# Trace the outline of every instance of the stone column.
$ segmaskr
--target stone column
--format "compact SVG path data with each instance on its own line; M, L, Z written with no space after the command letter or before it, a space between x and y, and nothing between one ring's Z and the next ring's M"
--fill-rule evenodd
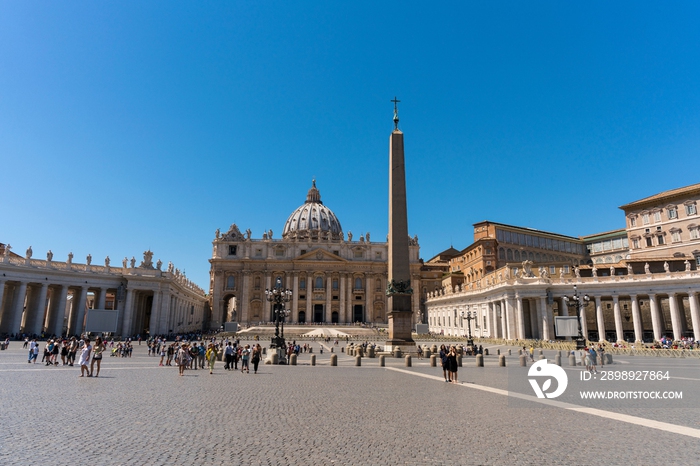
M162 291L162 296L160 301L159 322L158 326L157 333L162 334L167 334L169 329L170 322L171 296L170 289Z
M161 312L161 305L160 307L162 291L155 289L154 292L152 304L151 309L151 315L149 325L149 335L153 336L159 333L160 328L159 327Z
M601 342L605 341L605 324L603 311L601 297L599 296L594 296L596 310L597 328L598 326L599 340Z
M692 290L689 294L689 304L691 315L691 320L693 328L694 336L695 341L700 341L700 307L698 301L698 293Z
M33 313L34 313L33 327L29 332L37 334L43 333L46 314L46 304L48 288L48 282L43 282L41 287Z
M551 321L546 297L540 297L539 302L539 308L541 311L541 338L547 341L551 339L551 335L550 331Z
M500 331L499 333L501 338L507 339L508 335L507 316L507 311L506 307L505 300L499 300L499 308L501 312L500 321Z
M369 273L365 277L365 288L366 286L365 295L365 322L373 322L372 295L373 297L372 285L371 280L372 282L372 277Z
M292 301L292 315L291 320L294 322L298 322L298 316L299 294L299 279L298 272L293 272L293 281L292 290L293 294Z
M635 338L635 342L642 342L643 335L642 328L641 316L638 302L637 295L631 295L632 309L633 324L634 328Z
M0 330L0 333L4 333L5 321L6 317L5 316L5 310L4 301L6 280L0 278L0 325L2 325L2 330Z
M682 336L682 326L678 304L676 297L677 297L676 293L669 293L669 302L673 333L673 337L675 341L681 340Z
M13 306L11 324L9 327L11 333L16 333L20 332L20 328L22 319L22 315L24 311L24 306L26 298L27 288L28 283L24 282L20 282L20 286L16 287L15 294L13 301Z
M65 317L65 313L67 301L68 287L67 285L62 285L61 288L56 305L56 314L53 318L52 326L53 324L52 333L56 335L63 335L63 324Z
M613 302L614 319L615 323L616 337L617 342L624 342L624 335L622 317L619 302L619 298L616 294L612 296Z
M127 289L126 294L124 314L123 323L121 330L121 336L125 338L131 336L132 332L134 308L134 295L137 290L131 289Z
M525 339L525 328L524 317L523 302L522 298L516 295L516 312L517 332L516 337L519 339Z
M542 307L538 305L537 299L529 298L527 300L530 313L530 325L532 334L532 338L541 339L543 334L543 312Z
M326 282L325 297L324 322L328 323L330 321L332 309L331 310L332 294L332 277L330 273L326 271Z
M663 332L661 316L659 312L660 308L658 299L656 295L651 293L648 295L650 308L650 312L652 323L654 338L654 340L659 341L661 338Z
M346 279L347 279L345 274L340 274L339 279L340 294L339 297L340 301L339 306L339 323L343 324L347 322L346 309L346 301L347 296L346 287Z
M80 287L80 294L76 310L77 318L75 324L75 331L71 332L80 335L82 335L84 331L85 312L87 299L88 289L89 288L86 284ZM75 300L75 295L73 299Z
M107 289L106 287L101 287L99 292L98 300L97 304L96 309L104 310L105 308Z
M313 275L307 275L307 291L306 298L307 296L306 303L306 322L314 323L314 318L312 310L313 295L314 279Z
M243 323L250 323L250 273L247 271L242 271L243 279L241 295L242 295L241 300L239 303L240 311L239 310L240 320Z
M272 303L263 298L263 313L262 320L265 322L269 322L274 320L272 314ZM270 273L266 273L265 277L266 289L272 289L274 285L272 283L272 278Z
M506 305L506 309L507 337L508 341L517 338L516 328L517 330L515 314L516 312L514 298L508 297L505 301Z
M588 340L588 331L587 320L586 307L585 302L582 303L585 305L580 308L580 313L581 325L583 336L585 340Z

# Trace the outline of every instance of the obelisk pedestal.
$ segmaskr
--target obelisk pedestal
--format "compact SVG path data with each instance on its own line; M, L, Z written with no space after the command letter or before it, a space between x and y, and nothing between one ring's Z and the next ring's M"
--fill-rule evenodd
M388 285L386 293L388 297L388 311L389 339L386 343L385 350L392 350L399 348L403 351L412 351L416 348L412 336L412 290L410 284L409 249L405 173L404 148L403 134L398 128L398 111L396 105L398 101L394 99L395 106L394 115L395 128L390 137L389 146L389 215L388 256Z

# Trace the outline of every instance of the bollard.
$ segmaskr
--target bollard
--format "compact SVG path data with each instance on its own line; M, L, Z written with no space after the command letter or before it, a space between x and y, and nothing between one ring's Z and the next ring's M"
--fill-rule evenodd
M334 347L331 347L330 350L331 353L334 353Z
M316 364L316 357L315 355L311 355L311 357L310 361L312 366L315 366Z
M526 367L527 365L527 357L524 355L520 355L519 358L520 366L522 367Z
M459 354L456 356L457 362L458 367L462 367L462 359L463 359L461 354Z
M574 354L570 354L568 360L569 358L569 365L572 366L576 366L576 359Z
M437 356L435 355L431 355L430 358L430 366L432 367L436 367L436 362Z
M384 367L385 365L385 357L384 355L380 355L379 360L380 367Z
M337 366L337 356L338 355L334 354L332 356L331 354L330 365L333 366Z
M486 347L483 351L484 356L488 356L489 354L489 349L487 348Z
M540 354L538 359L541 360L546 359L545 355L541 354Z
M412 367L412 360L410 355L406 355L405 358L405 366L408 367Z
M308 351L310 354L313 353L313 349L310 345L308 348Z
M499 355L501 355L501 350L499 349L497 349L497 355L501 356Z
M341 352L345 353L343 352L345 352L345 348L343 347L341 347Z
M360 365L361 367L361 356L357 355L355 358L355 366L359 367Z
M371 347L368 348L368 357L370 358L374 358L375 356L375 351L374 347L369 346Z
M423 350L423 355L426 359L427 358L431 357L431 350L427 347L426 346Z
M267 349L268 348L264 347L262 349L262 354L265 355L267 354Z
M500 355L499 358L499 366L502 367L506 367L506 362L505 355Z
M559 353L555 355L555 364L559 366L561 366L561 356Z
M478 354L476 357L476 367L484 367L483 359L483 355L482 354Z
M394 356L397 358L401 358L402 354L402 352L400 348L396 348L394 352Z
M541 349L539 349L538 352L539 355L543 355L543 350Z
M290 365L296 366L297 364L297 356L296 354L292 354L290 357Z
M613 364L613 359L612 354L606 353L604 356L605 360L605 364Z
M276 352L274 353L270 353L270 354L267 360L270 361L270 364L275 365L279 364L279 357L277 353Z
M511 349L508 349L508 354L509 356L513 353L511 353Z
M436 344L432 345L430 349L432 354L436 354L438 352L438 348Z
M524 354L523 353L523 352L520 348L518 351L519 356L520 355Z

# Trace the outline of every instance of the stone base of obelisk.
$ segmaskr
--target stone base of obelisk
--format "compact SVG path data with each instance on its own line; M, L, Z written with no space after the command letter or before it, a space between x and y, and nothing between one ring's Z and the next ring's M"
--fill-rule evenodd
M415 351L415 343L412 337L412 319L413 313L410 311L393 311L388 314L389 330L389 339L385 344L385 351L393 351L398 348L403 352L411 352Z

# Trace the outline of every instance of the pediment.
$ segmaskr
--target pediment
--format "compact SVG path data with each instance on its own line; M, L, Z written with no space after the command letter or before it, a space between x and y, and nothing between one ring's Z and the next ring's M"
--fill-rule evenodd
M348 261L328 251L321 249L313 249L295 259L295 261L312 262L320 261L339 262L346 263Z

